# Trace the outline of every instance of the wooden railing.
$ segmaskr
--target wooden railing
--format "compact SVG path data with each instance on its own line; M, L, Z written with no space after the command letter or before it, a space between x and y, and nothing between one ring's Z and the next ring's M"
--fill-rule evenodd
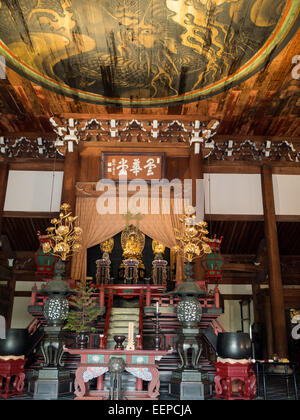
M213 328L216 335L218 335L219 332L225 332L225 330L218 320L216 319L215 318L212 322L212 328Z
M29 323L29 325L27 327L28 333L29 335L34 334L41 324L39 320L35 318Z

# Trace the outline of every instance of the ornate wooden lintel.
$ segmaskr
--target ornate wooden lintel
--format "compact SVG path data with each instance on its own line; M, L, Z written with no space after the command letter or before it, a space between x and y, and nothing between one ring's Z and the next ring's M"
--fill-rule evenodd
M0 159L4 158L9 160L18 158L53 159L63 159L69 143L80 143L80 153L95 147L114 150L120 148L136 147L137 143L139 148L168 147L176 144L176 151L179 156L186 156L192 148L200 153L204 162L253 162L260 164L264 162L300 163L300 138L271 137L255 136L237 136L221 135L217 133L218 122L214 120L206 121L182 119L178 120L170 119L151 119L139 116L138 119L120 118L116 119L87 117L78 118L56 117L51 119L53 127L53 133L39 134L29 133L0 135Z
M300 144L296 141L290 141L287 139L281 139L275 142L271 139L261 139L257 140L248 138L242 141L237 141L229 138L225 140L224 139L216 140L209 154L205 157L212 160L223 161L251 161L260 162L269 161L292 162L300 162Z
M108 142L116 140L119 142L158 143L186 143L189 145L196 141L205 141L215 135L218 124L216 121L205 121L195 120L185 121L174 119L170 120L146 119L133 119L97 118L95 117L89 118L60 117L50 117L50 121L57 136L57 143L73 141L77 142L82 141L93 141Z
M37 137L30 137L22 136L18 138L5 136L0 136L0 157L9 159L22 158L47 159L63 159L63 155L56 149L55 144L53 138L39 136Z

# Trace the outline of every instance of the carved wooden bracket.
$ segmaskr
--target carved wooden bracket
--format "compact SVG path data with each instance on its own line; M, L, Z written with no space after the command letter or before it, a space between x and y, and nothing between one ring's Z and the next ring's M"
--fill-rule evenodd
M53 117L50 121L57 136L57 145L61 145L66 142L93 141L107 142L114 141L122 142L155 143L185 143L189 144L209 141L212 136L216 134L216 129L219 123L215 121L202 122L198 120L193 121L163 120L140 120L134 119L130 120L104 119L91 118L90 120L84 119L80 119Z

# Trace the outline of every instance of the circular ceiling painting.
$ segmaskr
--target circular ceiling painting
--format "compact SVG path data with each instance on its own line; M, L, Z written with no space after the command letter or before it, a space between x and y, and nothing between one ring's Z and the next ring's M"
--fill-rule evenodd
M4 56L8 65L36 83L64 95L98 104L119 104L123 106L160 106L202 99L219 93L237 84L251 76L284 47L297 28L296 18L299 11L300 0L21 0L17 1L5 0L0 2L0 55Z

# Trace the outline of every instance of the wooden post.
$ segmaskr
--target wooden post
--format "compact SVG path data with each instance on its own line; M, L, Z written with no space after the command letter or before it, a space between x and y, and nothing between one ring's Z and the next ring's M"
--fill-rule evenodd
M104 285L102 284L100 288L99 301L99 305L100 307L104 307L105 305L105 296Z
M274 348L273 329L272 322L271 309L270 296L266 295L265 296L264 301L265 315L264 313L265 318L266 334L266 343L267 357L268 359L272 358L272 357L274 353Z
M9 170L9 165L5 162L1 162L0 165L0 233L2 252L7 258L8 256L5 247L8 246L10 247L9 242L7 237L2 236L3 224L3 215L6 195ZM13 308L15 287L16 279L12 272L12 270L8 270L7 286L5 300L6 301L3 306L4 311L0 312L5 316L6 322L6 328L10 328L11 324ZM2 309L2 302L0 302L1 309ZM5 280L2 277L1 280Z
M151 290L149 286L147 287L146 288L146 305L148 308L151 304Z
M267 274L265 271L259 271L255 277L252 282L253 306L253 314L254 322L257 323L261 323L264 317L262 315L263 307L261 293L261 286L265 281Z
M0 165L0 237L2 233L3 216L3 213L6 195L9 169L9 165L7 163L1 162Z
M260 285L265 282L267 274L267 253L265 239L262 239L259 244L257 254L255 259L254 264L262 269L262 271L258 271L255 277L252 282L253 306L254 323L259 323L263 321L264 316L262 316L262 310L263 306L261 300L261 290Z
M197 190L196 179L203 179L202 155L201 152L197 154L194 153L194 146L192 146L190 150L189 166L190 176L192 183L192 206L196 208L197 201L196 203ZM196 259L194 266L194 279L197 281L203 281L205 273L202 268L200 259Z
M7 328L10 328L11 327L12 317L13 313L14 299L16 284L16 275L12 273L11 275L11 279L8 286L9 294L9 302L7 315L6 320L6 324Z
M73 152L66 151L65 157L64 168L64 175L63 182L61 204L66 203L70 205L73 215L75 215L76 193L75 188L79 172L79 153L78 146L74 144L74 148Z
M272 171L271 167L264 165L262 169L261 179L262 183L262 193L264 212L264 224L265 236L268 260L268 273L271 309L274 344L274 350L277 355L281 357L288 357L286 322L285 318L284 303L283 288L281 274L279 249L275 213L275 209L272 178Z

